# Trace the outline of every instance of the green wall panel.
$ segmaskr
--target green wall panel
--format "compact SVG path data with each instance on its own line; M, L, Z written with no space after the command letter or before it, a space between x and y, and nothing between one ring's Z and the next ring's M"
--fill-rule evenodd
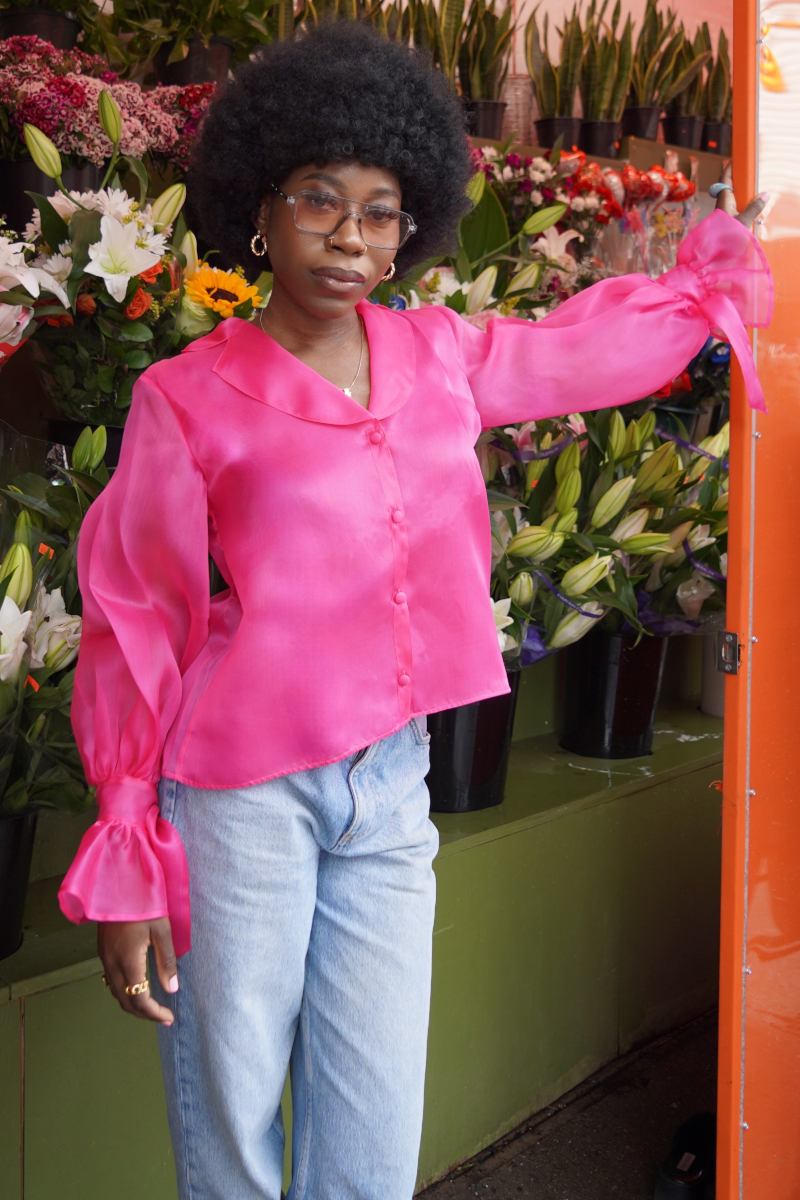
M20 1200L21 1191L20 1170L20 1005L13 1003L0 1003L0 1197L4 1200Z
M154 1026L124 1014L106 992L98 976L33 996L25 1000L26 1066L25 1200L172 1200L177 1196Z

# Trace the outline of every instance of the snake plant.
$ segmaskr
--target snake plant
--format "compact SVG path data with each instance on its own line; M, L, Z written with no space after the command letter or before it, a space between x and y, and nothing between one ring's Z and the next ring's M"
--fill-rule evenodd
M666 19L658 8L657 0L646 0L645 10L634 54L629 103L634 106L651 106L661 103L660 91L665 78L669 76L682 39L682 35L673 36L676 15L668 10Z
M561 31L560 59L557 68L550 60L548 48L548 15L544 16L542 36L541 41L537 20L538 5L527 22L525 34L525 47L527 68L533 83L540 118L550 118L558 116L572 116L575 93L578 86L584 49L584 35L576 7L565 21Z
M725 121L730 123L732 102L731 71L727 39L724 30L720 28L716 61L710 67L704 94L705 108L705 116L707 120L717 122ZM711 48L710 36L707 36L707 45ZM708 35L707 26L705 30Z
M607 1L598 13L593 0L587 12L584 36L584 49L580 75L580 90L584 119L620 121L630 85L633 61L632 23L629 15L620 38L616 34L620 18L621 4L617 1L610 24L603 27L603 16Z
M508 70L513 31L512 20L512 4L509 0L501 13L496 12L496 0L472 0L468 18L464 27L458 57L459 79L463 95L469 100L499 100ZM442 0L443 7L447 0Z
M705 108L705 84L702 73L703 69L713 56L710 44L706 42L706 36L711 43L707 25L697 29L694 40L690 42L682 26L678 32L683 35L670 74L665 80L660 98L663 105L671 113L682 115L698 115L703 113Z

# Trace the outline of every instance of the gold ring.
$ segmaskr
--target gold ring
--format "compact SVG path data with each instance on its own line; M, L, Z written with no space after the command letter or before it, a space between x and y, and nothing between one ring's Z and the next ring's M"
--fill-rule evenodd
M150 986L149 980L146 977L142 982L135 984L126 986L125 991L128 996L137 996L149 990Z
M101 978L102 978L102 981L106 988L110 987L110 983L105 974L103 974Z

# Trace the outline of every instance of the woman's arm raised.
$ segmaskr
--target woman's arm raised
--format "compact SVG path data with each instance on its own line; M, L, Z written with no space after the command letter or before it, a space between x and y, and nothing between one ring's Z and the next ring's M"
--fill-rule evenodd
M723 211L716 211L689 233L679 248L677 266L654 281L638 273L604 280L571 298L539 323L509 318L491 321L484 335L462 321L452 322L483 428L632 402L657 391L686 368L711 333L729 340L744 372L751 406L765 408L745 326L767 326L772 311L772 281L763 251L746 226ZM755 206L764 207L758 200L741 214L749 216Z

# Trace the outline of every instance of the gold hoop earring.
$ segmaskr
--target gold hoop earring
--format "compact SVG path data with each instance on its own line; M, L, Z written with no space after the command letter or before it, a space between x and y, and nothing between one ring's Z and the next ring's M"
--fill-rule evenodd
M386 274L382 278L381 282L386 282L390 280L394 277L396 268L393 260L389 269Z
M259 231L253 237L250 244L252 253L258 257L262 257L267 253L268 245L266 237ZM262 245L261 249L257 249L257 243L260 241Z

